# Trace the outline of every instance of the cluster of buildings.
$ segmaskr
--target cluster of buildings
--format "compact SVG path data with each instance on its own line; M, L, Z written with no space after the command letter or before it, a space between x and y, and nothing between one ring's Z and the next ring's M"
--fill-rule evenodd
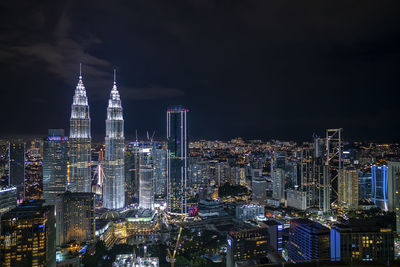
M187 109L181 106L171 106L166 111L167 142L155 142L152 137L143 142L125 140L123 110L115 78L108 103L104 144L92 144L89 107L84 83L80 74L71 106L70 131L68 137L62 129L50 129L45 139L36 139L28 146L22 140L0 141L0 265L30 264L34 266L56 266L56 251L77 246L83 251L92 248L94 243L101 240L108 249L117 243L137 245L169 240L165 233L179 225L194 232L212 229L226 238L226 243L205 258L220 260L224 253L227 266L245 266L268 263L308 263L316 261L343 262L348 260L391 262L395 257L395 236L400 233L400 147L396 145L382 145L344 142L342 129L328 129L324 138L314 136L312 141L304 143L234 139L227 142L202 140L189 143L187 131ZM120 254L115 261L128 266L159 265L159 259L145 255L138 257L128 254ZM383 215L389 216L393 212L394 224L379 222L373 218ZM79 264L79 260L66 259L74 264Z

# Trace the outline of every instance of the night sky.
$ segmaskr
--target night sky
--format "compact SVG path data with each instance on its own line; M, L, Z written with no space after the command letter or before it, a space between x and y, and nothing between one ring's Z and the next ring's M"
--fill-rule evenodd
M326 128L344 128L345 140L399 141L400 125L400 51L400 1L304 1L198 0L176 1L159 0L95 1L0 1L0 67L1 87L0 110L0 136L46 134L48 128L64 128L68 134L71 103L79 73L79 62L83 63L83 77L89 99L92 133L99 141L104 138L106 109L113 80L113 68L117 68L117 81L123 103L126 136L133 139L136 129L143 138L147 129L159 138L165 137L167 105L181 104L189 108L189 133L192 139L227 139L238 136L250 139L311 140L313 132L322 136Z

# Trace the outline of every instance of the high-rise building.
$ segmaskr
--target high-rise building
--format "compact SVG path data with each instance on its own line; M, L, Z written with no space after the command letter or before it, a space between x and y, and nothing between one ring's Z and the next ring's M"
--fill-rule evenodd
M82 81L82 77L80 74L78 83L76 87L75 94L73 98L73 102L71 108L70 128L69 145L69 162L70 166L69 181L69 190L73 192L91 192L91 177L90 172L91 150L91 130L90 126L91 124L89 110L88 99L86 95L86 90Z
M42 151L43 143L34 139L31 143L31 146L26 148L25 159L25 201L43 199L43 156Z
M339 205L343 205L345 207L354 209L358 207L359 195L359 174L357 170L353 169L341 169L338 178L338 201Z
M56 267L56 254L55 217L54 206L43 206L41 201L32 201L30 202L25 202L4 214L1 219L0 248L0 266L43 266Z
M4 140L0 140L0 187L8 186L9 184L9 148L10 144L8 141Z
M227 237L227 245L226 266L229 267L237 266L236 263L240 261L253 260L261 259L267 256L268 236L267 227L261 227L235 232L230 232Z
M56 208L57 216L56 220L57 224L57 245L61 246L73 240L80 242L93 242L95 239L95 217L94 213L95 209L95 198L93 193L72 193L68 191L63 194L57 196L56 203Z
M330 256L329 247L330 247L329 238L329 229L316 222L314 222L308 219L295 219L290 221L289 238L289 242L288 253L289 261L294 262L301 263L310 262L316 260L329 260Z
M372 177L371 172L360 172L359 175L359 199L371 199L372 197Z
M265 178L266 177L258 176L253 176L252 179L252 200L258 202L265 202L266 200L266 194L267 182Z
M188 161L187 152L187 109L181 106L172 106L167 111L167 139L168 141L167 152L167 208L169 213L174 214L182 215L187 213L187 198L186 194Z
M144 146L139 149L139 207L145 209L152 209L154 202L154 176L153 155L152 146Z
M9 185L15 186L17 189L17 196L18 202L23 202L25 195L25 142L21 141L14 141L10 143L9 158L10 161L9 166Z
M115 72L114 74L114 84L110 94L110 97L107 110L106 128L105 147L105 159L106 163L105 170L105 179L103 187L103 206L108 209L119 209L125 207L125 193L124 186L125 188L124 155L124 148L125 144L123 111L121 103L120 95L118 91L115 79Z
M67 146L68 138L64 136L64 129L49 129L48 136L44 141L43 156L43 189L44 199L46 203L51 205L55 205L55 200L58 194L61 194L65 192L67 188L68 179L67 166Z
M396 225L397 233L400 234L400 194L399 196L400 188L400 162L389 161L387 165L388 167L388 207L389 211L394 211L396 215Z
M127 205L134 203L134 198L137 201L139 193L138 191L139 187L138 168L139 170L139 142L130 142L127 146L125 154L125 197L126 195L125 201Z
M385 211L389 210L388 209L388 170L387 166L383 165L383 166L372 165L371 169L372 179L372 197L375 204L378 207Z
M339 224L332 227L330 231L330 239L331 257L332 261L346 261L350 262L351 260L362 261L379 261L386 264L387 263L394 259L394 239L392 231L390 228L381 227L372 223L369 221L361 221L358 220L352 221L346 224Z
M273 169L271 177L272 179L273 188L273 192L272 197L276 200L281 201L279 202L284 202L285 198L285 172L284 170L280 168L275 168L277 169Z
M154 194L156 198L165 201L166 195L167 183L166 170L167 152L165 148L160 144L154 142L153 144L152 155L155 174L154 172Z

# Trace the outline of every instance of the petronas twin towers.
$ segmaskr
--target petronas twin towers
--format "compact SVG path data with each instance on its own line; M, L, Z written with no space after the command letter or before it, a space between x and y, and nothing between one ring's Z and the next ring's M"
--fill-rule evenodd
M103 206L108 209L116 209L123 208L125 204L124 183L125 179L124 174L124 128L123 111L120 98L115 79L115 70L114 73L114 84L111 91L107 111L106 127L105 146L105 176L103 186ZM85 87L82 81L82 77L80 73L71 108L70 129L70 147L69 190L72 192L91 192L91 174L90 170L91 154L91 140L90 121L88 100Z

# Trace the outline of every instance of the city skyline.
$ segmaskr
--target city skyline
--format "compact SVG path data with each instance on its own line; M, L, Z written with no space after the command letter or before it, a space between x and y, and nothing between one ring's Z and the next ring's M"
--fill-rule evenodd
M399 141L399 118L392 115L400 112L395 100L399 94L397 79L399 32L398 2L390 1L376 8L373 1L338 3L317 3L310 1L288 5L283 2L268 3L264 1L227 3L214 1L191 2L184 5L167 5L161 1L148 1L144 4L116 2L110 5L100 1L93 5L89 3L46 4L25 2L26 9L21 9L12 3L4 4L4 18L9 26L1 29L2 37L7 41L0 44L0 70L5 98L0 99L0 113L13 115L2 118L1 136L20 134L35 135L46 134L48 128L67 128L68 122L64 121L72 95L71 91L79 62L84 64L85 82L92 111L92 130L94 138L104 132L104 121L108 85L112 78L112 67L117 67L126 116L126 137L134 137L136 128L142 134L147 130L156 132L156 137L165 136L165 124L163 114L169 104L182 104L190 108L192 122L208 117L205 128L193 122L189 135L193 139L216 139L240 136L250 139L310 140L313 133L322 133L325 128L344 128L347 140ZM30 107L35 107L35 118L46 118L45 120L31 119L27 114ZM113 17L113 27L103 21L103 17ZM137 116L141 110L147 110L145 116ZM132 13L125 21L126 10ZM155 12L153 6L163 7ZM191 23L192 18L196 18L196 24ZM379 96L385 101L375 101Z

